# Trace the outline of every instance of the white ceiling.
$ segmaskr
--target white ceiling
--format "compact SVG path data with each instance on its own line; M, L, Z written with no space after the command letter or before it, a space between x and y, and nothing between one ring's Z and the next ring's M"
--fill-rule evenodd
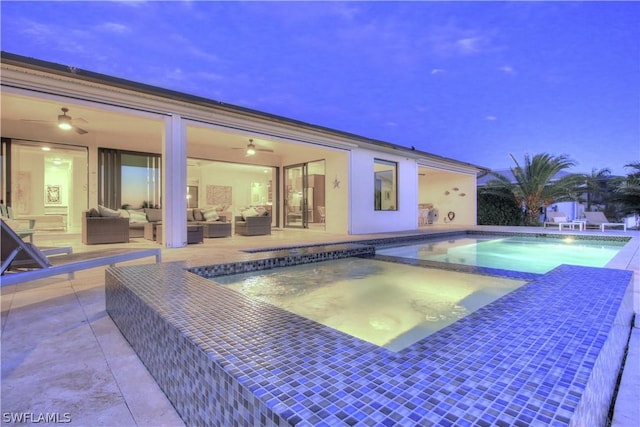
M18 138L32 138L52 142L63 142L82 145L87 145L99 136L100 140L118 140L141 141L141 146L136 148L129 143L130 149L148 149L148 141L158 141L164 125L161 121L113 111L108 108L98 109L70 101L63 103L47 99L40 99L3 92L1 99L1 114L2 136ZM205 146L210 149L244 149L251 138L258 149L274 150L275 155L291 145L254 136L202 127L188 126L189 144ZM61 107L69 108L67 115L71 117L73 125L86 130L88 134L80 135L72 131L63 131L57 128L58 115L62 114Z

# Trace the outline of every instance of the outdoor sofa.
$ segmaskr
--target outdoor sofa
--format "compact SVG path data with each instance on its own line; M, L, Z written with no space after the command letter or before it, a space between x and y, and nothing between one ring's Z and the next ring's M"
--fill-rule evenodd
M155 231L157 226L162 224L162 210L157 208L147 208L135 210L127 210L123 209L117 210L109 209L99 205L98 208L83 212L82 225L83 244L127 243L130 238L149 238L156 241ZM204 238L230 237L232 233L231 223L227 222L226 217L219 215L215 209L196 209L187 209L187 225L202 225Z

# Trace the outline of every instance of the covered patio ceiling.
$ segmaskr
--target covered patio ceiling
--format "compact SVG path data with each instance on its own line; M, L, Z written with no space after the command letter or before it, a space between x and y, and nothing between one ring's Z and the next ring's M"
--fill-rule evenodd
M46 95L40 98L7 92L3 90L1 98L1 124L3 137L86 146L115 146L135 151L160 151L164 125L161 120L145 117L134 112L128 114L124 108L108 105L103 108L75 99L52 99ZM231 157L246 156L244 151L251 138L258 151L257 155L275 156L291 149L291 143L279 141L231 129L225 130L204 124L188 122L187 129L189 151L200 147L208 152L213 149L215 153L225 158L230 157L224 154L228 150ZM67 115L71 117L74 126L82 129L88 133L80 134L74 130L64 131L57 127L58 116L62 114L62 107L68 108Z

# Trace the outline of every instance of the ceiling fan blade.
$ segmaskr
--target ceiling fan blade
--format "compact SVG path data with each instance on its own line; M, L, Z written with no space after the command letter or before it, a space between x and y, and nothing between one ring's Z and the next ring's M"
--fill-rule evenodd
M89 132L85 130L76 126L74 126L74 130L79 134L81 135L86 134Z
M53 121L47 120L29 119L20 119L20 121L26 122L43 123L54 123Z
M267 152L274 152L274 150L270 149L263 149L257 148L256 151Z

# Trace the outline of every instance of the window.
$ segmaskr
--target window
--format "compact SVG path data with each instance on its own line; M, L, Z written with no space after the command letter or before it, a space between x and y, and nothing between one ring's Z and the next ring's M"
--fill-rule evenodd
M135 209L143 207L161 206L161 155L99 148L98 175L98 203L113 209L124 207Z
M379 211L393 211L397 210L397 163L374 158L374 210Z

